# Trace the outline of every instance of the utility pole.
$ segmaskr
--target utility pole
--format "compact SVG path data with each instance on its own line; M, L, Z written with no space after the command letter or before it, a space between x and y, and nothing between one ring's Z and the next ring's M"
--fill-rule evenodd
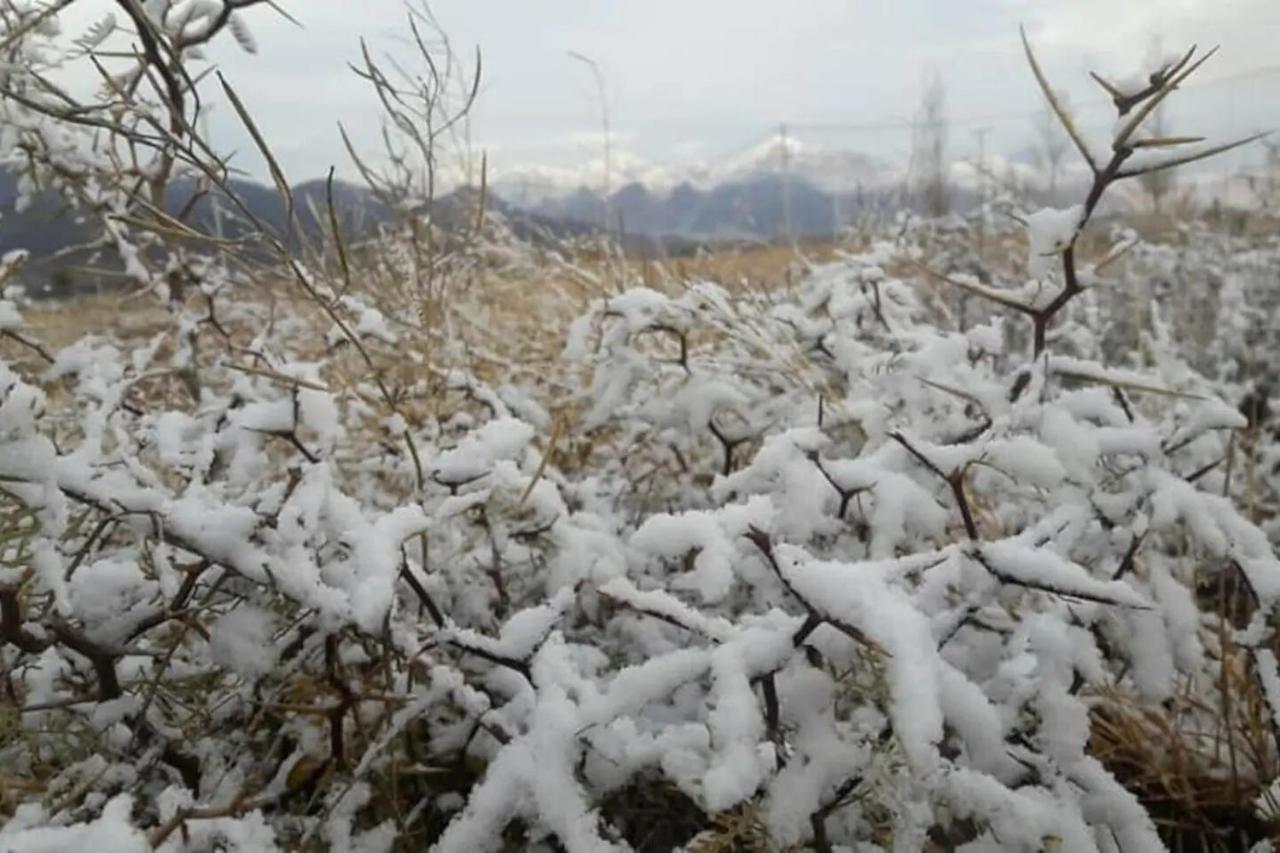
M612 234L620 243L620 230L615 230L612 212L612 167L611 132L607 93L602 71L598 63L591 58L575 51L568 51L568 55L586 65L592 73L596 86L600 109L603 138L603 202L604 206L603 223L605 234Z
M779 127L779 136L780 158L782 185L782 197L784 233L789 243L794 243L794 238L792 226L791 197L790 164L788 145L788 131L786 123L781 123Z
M220 240L225 239L224 226L224 211L220 203L218 194L213 192L210 196L210 205L214 226L214 236ZM212 140L209 128L209 112L206 110L199 113L201 140Z
M973 131L976 138L978 151L977 160L978 184L980 203L984 205L987 201L988 168L986 154L986 138L991 128L981 127Z
M987 190L987 179L986 138L990 129L986 127L981 127L972 131L977 138L978 152L977 166L978 176L979 206L978 250L980 258L985 246L985 236L987 211L986 207L988 199Z

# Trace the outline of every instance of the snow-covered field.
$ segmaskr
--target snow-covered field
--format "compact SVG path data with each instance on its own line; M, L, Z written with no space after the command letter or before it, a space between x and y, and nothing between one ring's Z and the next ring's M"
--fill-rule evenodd
M1208 220L1190 221L1167 243L1089 221L1101 194L1133 172L1188 159L1181 143L1143 138L1133 117L1191 66L1188 54L1116 96L1134 100L1109 147L1078 146L1094 173L1094 191L1066 210L1021 210L1008 198L970 216L923 220L907 215L851 235L834 256L763 287L670 274L579 246L532 248L480 211L467 235L437 235L415 218L357 250L339 245L246 272L229 246L194 244L128 193L131 178L61 123L19 101L0 101L13 133L50 144L32 174L50 182L80 174L67 196L98 214L151 319L131 330L86 313L79 341L42 342L34 317L51 310L11 290L0 304L0 849L17 851L390 850L1062 850L1264 849L1280 825L1280 688L1275 609L1280 597L1280 440L1264 405L1280 374L1280 240L1226 236Z

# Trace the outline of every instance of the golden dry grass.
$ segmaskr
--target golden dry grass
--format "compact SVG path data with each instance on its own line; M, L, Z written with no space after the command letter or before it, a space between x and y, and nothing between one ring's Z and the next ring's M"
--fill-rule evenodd
M1142 699L1132 692L1113 687L1099 691L1091 715L1090 750L1146 807L1172 850L1243 851L1262 838L1280 842L1280 821L1260 815L1256 802L1280 774L1280 756L1276 722L1257 677L1251 653L1234 641L1235 623L1247 622L1253 603L1221 573L1205 606L1218 614L1206 625L1208 653L1218 660L1220 676L1213 685L1184 683L1176 694L1160 704Z
M128 340L140 340L167 329L170 322L168 312L154 298L115 294L78 296L68 300L37 303L23 311L25 326L24 333L36 340L52 351L70 345L87 334L101 334Z

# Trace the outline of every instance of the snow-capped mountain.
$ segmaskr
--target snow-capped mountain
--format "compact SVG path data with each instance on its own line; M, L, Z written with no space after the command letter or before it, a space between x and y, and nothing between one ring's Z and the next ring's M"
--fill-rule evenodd
M787 175L827 192L853 192L860 187L871 189L900 181L902 169L890 163L856 152L816 145L791 138L773 137L732 157L663 165L624 149L612 150L607 171L603 154L569 166L531 165L496 166L490 183L494 191L516 204L533 206L585 189L597 193L605 192L606 183L610 192L635 183L652 193L669 192L682 184L706 191L720 184L748 182L766 175Z
M684 180L680 169L661 165L629 151L616 149L610 153L607 167L602 154L572 165L564 166L533 164L495 165L488 183L494 192L513 204L531 208L584 189L596 193L603 193L607 184L610 192L630 184L640 184L654 191L670 190Z
M804 181L821 190L831 193L854 192L860 188L873 189L896 183L901 179L901 168L895 164L858 152L818 145L789 137L776 136L741 154L722 163L708 165L707 170L712 183L724 183L739 180L750 180L765 174L785 174Z
M512 205L557 218L602 225L608 220L635 234L697 236L778 236L788 218L795 234L828 233L840 226L841 207L848 209L852 199L878 198L902 182L902 168L857 152L825 147L777 135L732 157L662 165L624 149L612 150L607 169L602 155L571 166L521 165L495 168L489 184L495 194Z

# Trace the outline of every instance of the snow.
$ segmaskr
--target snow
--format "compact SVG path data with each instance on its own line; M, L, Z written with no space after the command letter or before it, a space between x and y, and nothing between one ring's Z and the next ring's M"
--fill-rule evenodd
M1083 205L1074 205L1065 209L1043 208L1025 216L1028 240L1028 273L1032 279L1044 279L1055 264L1057 256L1072 244L1083 222L1085 210Z
M712 739L713 756L711 768L702 776L701 789L708 808L714 812L723 811L746 799L753 793L772 767L773 761L767 749L763 749L764 723L754 700L754 695L741 660L732 646L716 649L711 656L711 671L714 687L709 698L710 705L707 722Z
M16 304L12 300L6 299L0 299L0 330L7 330L11 331L20 329L23 325L23 318Z
M983 543L977 552L1001 578L1017 583L1087 600L1102 600L1132 607L1144 608L1149 606L1147 600L1129 585L1121 581L1101 580L1090 576L1086 569L1065 559L1047 548L1032 548L1013 540Z
M179 590L193 552L213 562L229 595L202 612L203 637L173 663L175 673L221 672L231 707L291 661L314 678L355 686L377 649L342 637L386 638L423 676L360 690L397 697L391 720L361 755L354 784L334 800L316 836L349 849L386 849L389 824L359 824L370 798L367 782L419 718L431 721L433 749L475 756L486 768L476 786L450 801L439 849L495 849L511 816L572 850L620 849L598 810L600 793L653 773L716 813L756 798L766 828L780 843L805 843L813 815L853 773L866 775L868 790L903 803L901 838L920 837L936 802L990 824L1003 842L1033 845L1049 834L1080 845L1104 824L1135 849L1150 849L1153 829L1142 810L1088 754L1089 708L1072 684L1107 685L1125 665L1125 684L1153 702L1211 663L1199 635L1200 609L1181 572L1157 545L1186 535L1202 553L1236 561L1265 602L1280 594L1280 568L1265 534L1238 515L1231 500L1179 477L1184 456L1217 452L1240 416L1170 365L1123 371L1084 356L1052 354L1036 373L1035 392L1011 406L999 365L1018 357L994 322L959 334L912 326L919 307L880 247L860 259L813 271L790 306L748 307L717 288L693 287L678 297L643 289L600 301L574 362L593 376L580 401L610 453L589 472L571 469L533 444L553 424L552 410L525 386L491 387L460 371L446 376L449 389L477 405L427 420L349 403L321 362L277 358L273 370L299 384L238 375L234 407L210 396L204 409L152 411L139 420L148 455L102 465L121 441L120 389L154 357L91 342L60 352L47 376L85 399L93 441L62 453L41 436L47 399L7 369L0 421L4 469L124 513L122 537L62 582L67 559L46 546L38 575L64 613L96 640L117 643ZM365 430L394 443L413 434L430 481L422 492L390 494L382 461L350 452ZM190 837L269 847L273 818L257 812L192 824ZM55 701L78 664L49 650L21 681L32 701ZM89 714L109 741L127 744L138 697L128 695ZM697 338L685 366L660 363L645 338L662 326ZM1011 785L1023 765L1059 767L1080 789ZM711 424L732 424L746 436L727 473ZM813 338L830 340L830 368L783 356ZM300 747L325 755L328 732L297 723ZM863 282L880 286L891 330L873 320ZM327 636L340 638L337 676L316 669ZM970 542L952 480L957 475L979 536ZM1110 391L1119 384L1139 394L1132 421ZM841 383L845 398L824 400L821 426L813 390ZM146 677L145 657L120 660L121 679ZM314 451L310 459L271 437L293 431ZM1122 579L1113 573L1138 536L1141 558ZM651 495L628 478L649 466L659 472ZM980 413L989 421L974 440L955 442ZM402 575L407 571L440 613L442 626ZM133 543L160 530L167 542L141 552ZM776 728L763 699L765 682L777 694ZM284 602L307 623L306 633L277 610ZM1072 239L1070 216L1059 216L1059 241ZM1103 654L1095 630L1122 651ZM379 702L358 701L367 724Z
M738 550L722 532L715 516L708 513L690 512L677 516L663 514L650 517L636 532L631 541L632 546L669 558L679 558L694 552L693 566L694 572L689 584L698 590L703 601L708 602L718 601L728 594L734 579L733 564Z
M1098 757L1092 728L1116 695L1146 711L1184 692L1194 708L1219 708L1224 658L1255 675L1270 716L1280 714L1273 611L1280 598L1277 444L1268 424L1254 430L1236 409L1280 368L1259 357L1280 347L1274 285L1280 250L1268 237L1207 235L1190 223L1175 246L1133 242L1106 289L1091 274L1052 320L1043 351L1028 361L1029 321L1005 301L1043 309L1064 290L1043 281L1082 227L1082 206L1030 213L1026 233L998 218L865 222L866 237L828 262L796 263L788 286L766 289L581 267L574 245L547 252L512 239L499 215L437 269L448 294L429 329L416 321L422 294L410 286L422 258L399 225L371 238L348 285L323 264L297 269L324 310L280 310L221 256L135 229L127 192L88 137L0 100L0 118L55 145L23 193L79 175L91 211L114 213L104 233L146 304L165 293L162 271L198 271L202 285L171 299L143 335L115 327L50 352L52 364L0 357L0 476L7 496L0 558L1 662L20 713L5 715L0 760L22 777L37 768L43 790L12 789L0 849L389 849L400 833L443 851L562 848L571 851L628 850L616 803L679 792L708 817L745 816L773 848L813 846L819 823L836 850L921 849L934 826L972 819L970 850L1162 850L1146 807ZM223 7L213 1L149 7L169 37L209 25ZM1241 581L1238 626L1221 622L1203 590L1217 580ZM27 335L24 296L5 290L0 329ZM1032 282L991 251L1027 238ZM414 800L390 820L386 785ZM816 163L823 154L789 140L787 157ZM917 273L924 263L942 268L957 288ZM981 254L970 238L979 224L991 241Z
M439 454L433 467L436 476L441 482L459 484L468 482L486 474L497 460L514 458L523 452L535 436L533 426L514 418L501 418L486 423L456 447Z
M146 577L136 562L122 559L104 559L81 566L69 583L69 607L83 623L88 634L99 641L111 644L120 644L132 628L146 613L145 606L157 592L157 583Z
M675 597L661 590L640 591L627 577L617 577L597 587L600 593L644 612L658 614L678 624L694 628L704 635L718 641L726 641L732 634L732 624L723 618L709 618L699 611L687 605Z
M651 193L664 197L684 185L705 190L720 185L742 183L781 172L785 152L788 173L828 192L849 192L893 186L903 178L899 165L861 152L853 152L791 135L784 144L775 136L747 147L731 156L708 159L693 157L670 162L656 162L613 141L610 163L613 190L635 183L641 184ZM557 201L584 188L602 189L604 180L604 160L589 147L583 149L588 155L571 165L510 161L495 155L490 185L497 194L510 203L530 208Z
M873 567L862 568L829 562L808 561L797 549L788 548L785 553L791 557L786 569L799 592L831 616L861 628L887 650L891 697L890 714L897 734L917 774L929 772L937 766L937 745L942 736L943 712L936 672L941 665L929 626L903 594L885 585Z
M20 827L24 820L38 823L34 815L28 817L22 814L0 829L0 845L16 853L64 853L69 850L93 850L99 853L144 853L151 850L144 833L135 828L129 820L134 798L121 794L109 800L95 819L60 827Z
M373 337L385 343L392 345L397 344L397 337L391 330L384 316L377 309L370 307L365 307L360 311L354 331L362 337Z
M1184 50L1166 49L1159 51L1150 51L1132 72L1112 78L1108 78L1108 82L1123 95L1132 96L1147 90L1157 75L1161 75L1183 58Z
M269 672L275 663L272 622L269 614L252 605L242 605L218 618L211 631L210 652L214 662L247 678L259 677Z

